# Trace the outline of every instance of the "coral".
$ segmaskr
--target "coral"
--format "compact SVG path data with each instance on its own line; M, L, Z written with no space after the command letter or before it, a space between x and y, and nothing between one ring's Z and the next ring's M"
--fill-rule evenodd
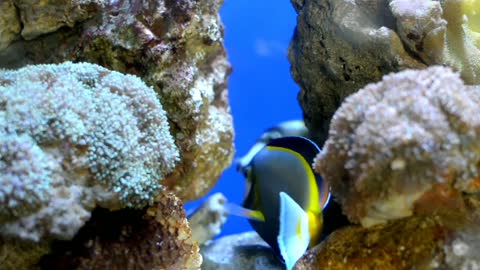
M200 269L202 261L198 246L192 238L182 203L172 193L162 193L146 211L127 209L111 212L105 209L97 209L92 213L92 218L79 232L72 241L63 242L57 241L52 244L52 252L42 258L39 263L41 269L93 269L151 269L180 270Z
M96 12L94 1L83 1L88 12L78 15L86 20L78 21L73 28L63 27L54 32L42 35L30 40L18 40L5 49L0 51L0 67L9 68L18 68L27 64L48 63L57 63L67 61L84 61L98 64L109 69L138 76L159 94L170 124L171 132L180 151L181 159L175 170L163 183L166 187L175 192L183 200L191 200L201 197L215 184L223 169L230 165L233 155L233 127L228 100L227 79L231 69L223 45L223 28L218 13L222 0L200 1L186 0L176 1L156 0L142 1L138 0L130 1L105 1L100 11ZM37 13L63 8L49 2ZM44 13L45 20L56 20L48 13ZM62 23L66 21L59 17Z
M444 264L448 266L449 269L476 269L480 268L480 260L478 257L478 251L480 247L480 231L477 226L476 228L471 228L457 233L453 240L443 246L443 251L445 254L445 260Z
M460 197L460 193L475 193L479 191L478 179L479 175L478 164L480 160L480 93L478 88L465 86L458 73L454 73L450 68L435 66L422 70L409 70L384 76L381 82L370 84L347 98L335 114L332 120L328 139L323 150L316 159L316 169L331 185L334 198L342 205L342 209L351 220L368 226L411 215L417 206L422 213L440 210L444 216L456 215L463 203Z
M326 140L331 119L335 111L346 97L369 83L379 81L383 75L407 69L419 69L434 65L448 65L461 74L463 80L468 84L480 84L480 61L478 18L478 0L446 0L442 1L426 0L344 0L306 1L291 0L298 14L297 24L289 50L289 59L292 65L291 72L295 81L300 85L301 90L298 99L303 109L305 122L317 143L322 145Z
M408 47L409 50L417 55L426 63L430 65L439 64L445 64L450 66L461 73L463 79L470 84L476 84L480 83L480 51L480 46L478 36L478 21L476 11L480 4L470 0L454 0L436 1L430 0L426 1L420 0L413 1L403 0L392 0L389 5L396 22L398 34Z
M188 219L192 233L193 238L200 246L220 233L223 226L227 220L227 209L226 205L227 201L226 197L221 193L215 193L207 198L206 201L191 214L189 214Z
M133 76L120 74L95 65L82 63L74 64L68 62L60 65L44 65L30 66L17 70L5 70L0 72L0 205L0 231L2 235L10 235L37 241L47 237L70 239L89 218L91 210L97 205L113 209L121 207L142 207L153 202L154 198L162 189L160 182L175 166L178 159L178 151L169 132L169 124L156 94L139 79Z

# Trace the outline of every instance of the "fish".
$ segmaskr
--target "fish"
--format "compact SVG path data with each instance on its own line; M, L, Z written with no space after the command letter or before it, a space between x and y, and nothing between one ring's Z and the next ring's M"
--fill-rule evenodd
M304 137L296 136L288 136L269 140L261 149L260 148L243 169L246 176L247 190L242 206L229 207L230 214L246 217L252 227L272 249L276 256L286 265L286 269L290 270L307 249L317 244L320 240L323 222L322 211L330 199L330 188L327 182L322 179L320 175L314 172L312 165L314 159L320 150L314 142Z
M236 159L235 163L237 164L237 171L245 173L244 171L247 166L250 162L253 157L267 144L272 140L277 138L294 136L307 137L307 139L309 135L309 131L305 125L303 120L290 120L279 123L279 124L264 131L264 133L258 138L256 142L246 154L240 158Z

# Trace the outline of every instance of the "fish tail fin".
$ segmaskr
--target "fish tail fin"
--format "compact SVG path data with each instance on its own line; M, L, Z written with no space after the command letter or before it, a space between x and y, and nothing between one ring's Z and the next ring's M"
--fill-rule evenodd
M304 254L308 247L310 240L308 215L289 195L283 192L280 192L280 224L279 233L277 239L280 252L285 262L287 270L291 270L300 257Z

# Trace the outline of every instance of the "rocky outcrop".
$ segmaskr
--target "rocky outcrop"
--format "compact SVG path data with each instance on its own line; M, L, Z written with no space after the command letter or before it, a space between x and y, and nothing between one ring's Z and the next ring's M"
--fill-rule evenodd
M460 73L467 84L480 84L478 24L478 7L470 1L462 1L450 0L442 1L426 0L411 1L397 0L366 0L348 1L344 0L308 1L291 0L298 14L297 24L289 50L289 58L292 65L291 71L294 79L301 87L298 99L303 109L305 122L315 140L322 145L326 139L330 121L335 111L346 97L369 83L379 81L383 75L410 68L418 69L437 64L448 65Z
M0 27L0 31L8 31L1 28L21 21L23 26L15 41L6 48L0 48L0 68L16 68L31 64L60 63L66 61L96 63L108 69L138 76L148 85L154 88L161 100L171 127L171 133L180 152L181 162L163 183L183 200L191 200L201 197L214 185L222 170L230 164L233 154L233 129L228 100L227 81L231 68L226 58L223 42L223 28L218 13L222 1L193 1L189 0L175 1L153 0L147 1L70 1L68 5L49 2L25 5L22 1L13 1L14 6L20 14L20 18L7 17L9 21Z

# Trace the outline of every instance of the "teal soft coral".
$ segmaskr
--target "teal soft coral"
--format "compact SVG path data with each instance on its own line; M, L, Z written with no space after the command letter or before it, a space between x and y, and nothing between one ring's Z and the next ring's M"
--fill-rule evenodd
M112 209L127 207L141 208L149 204L162 189L160 181L173 170L179 158L178 151L170 134L167 118L155 92L137 77L114 72L93 64L68 62L60 65L44 65L30 66L17 70L0 70L0 152L0 221L0 235L14 235L37 241L46 234L62 239L70 239L90 216L90 212L96 205Z

